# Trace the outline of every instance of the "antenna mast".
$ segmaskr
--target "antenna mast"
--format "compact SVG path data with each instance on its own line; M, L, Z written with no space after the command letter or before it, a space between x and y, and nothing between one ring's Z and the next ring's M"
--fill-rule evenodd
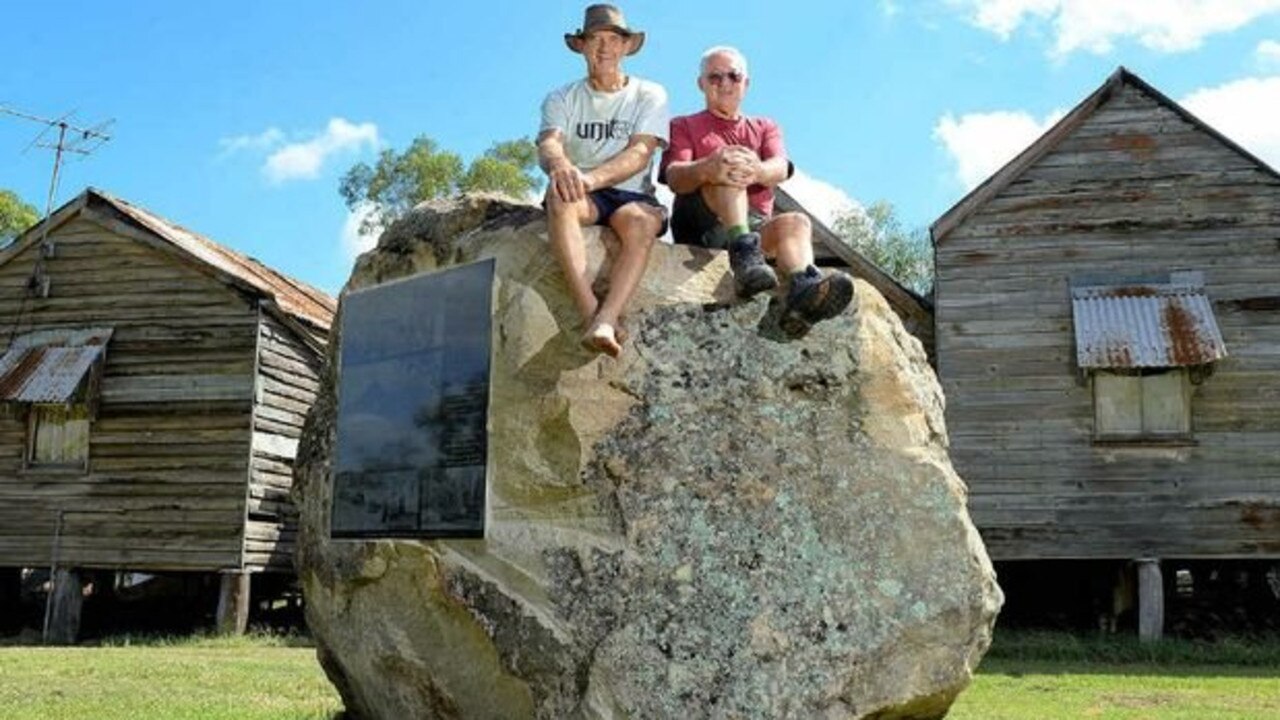
M55 159L44 214L46 219L51 213L60 175L60 171L66 152L87 156L112 137L103 131L114 121L110 120L91 128L84 128L73 125L67 121L70 113L56 120L42 117L0 106L0 113L43 124L47 127L32 143L36 146L55 150ZM58 129L58 138L56 143L40 142L45 134L54 128ZM67 136L69 130L72 134L72 138L68 143Z

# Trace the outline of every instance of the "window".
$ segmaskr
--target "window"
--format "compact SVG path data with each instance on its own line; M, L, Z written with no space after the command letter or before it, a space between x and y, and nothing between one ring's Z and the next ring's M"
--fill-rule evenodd
M1154 368L1126 372L1098 371L1093 374L1094 412L1095 417L1094 436L1097 440L1183 440L1191 438L1191 419L1190 412L1191 384L1186 368Z
M32 404L29 414L27 467L35 469L88 470L88 456L90 415L87 405L54 405Z

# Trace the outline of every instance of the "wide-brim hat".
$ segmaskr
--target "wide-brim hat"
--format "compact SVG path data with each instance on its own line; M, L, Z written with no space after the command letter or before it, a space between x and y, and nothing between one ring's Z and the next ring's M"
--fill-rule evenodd
M565 43L572 52L581 53L587 35L596 30L611 30L625 37L630 43L626 55L635 55L645 43L645 32L630 29L621 10L613 5L597 4L586 8L582 27L574 33L564 34Z

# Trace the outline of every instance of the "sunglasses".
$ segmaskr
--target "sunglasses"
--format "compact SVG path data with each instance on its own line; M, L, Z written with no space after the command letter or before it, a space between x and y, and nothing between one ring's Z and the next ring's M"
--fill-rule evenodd
M745 79L745 74L735 70L723 73L719 72L712 72L705 75L705 79L711 83L717 85L721 84L724 80L728 80L731 84L737 84L741 82Z

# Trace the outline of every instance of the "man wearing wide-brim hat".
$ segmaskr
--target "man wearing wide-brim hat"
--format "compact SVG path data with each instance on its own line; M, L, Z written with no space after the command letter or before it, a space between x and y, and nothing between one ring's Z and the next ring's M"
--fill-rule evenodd
M593 351L619 357L625 336L618 320L644 273L652 243L665 232L666 213L655 197L650 171L656 152L666 145L669 122L666 92L660 85L623 73L622 58L637 53L645 43L645 33L630 28L621 10L611 5L588 6L581 28L564 36L568 49L583 56L587 66L587 77L552 91L544 100L538 141L539 163L550 179L545 199L550 243L584 324L583 345ZM610 272L607 296L598 300L586 272L586 256L581 227L595 224L610 227L620 239L621 251Z

